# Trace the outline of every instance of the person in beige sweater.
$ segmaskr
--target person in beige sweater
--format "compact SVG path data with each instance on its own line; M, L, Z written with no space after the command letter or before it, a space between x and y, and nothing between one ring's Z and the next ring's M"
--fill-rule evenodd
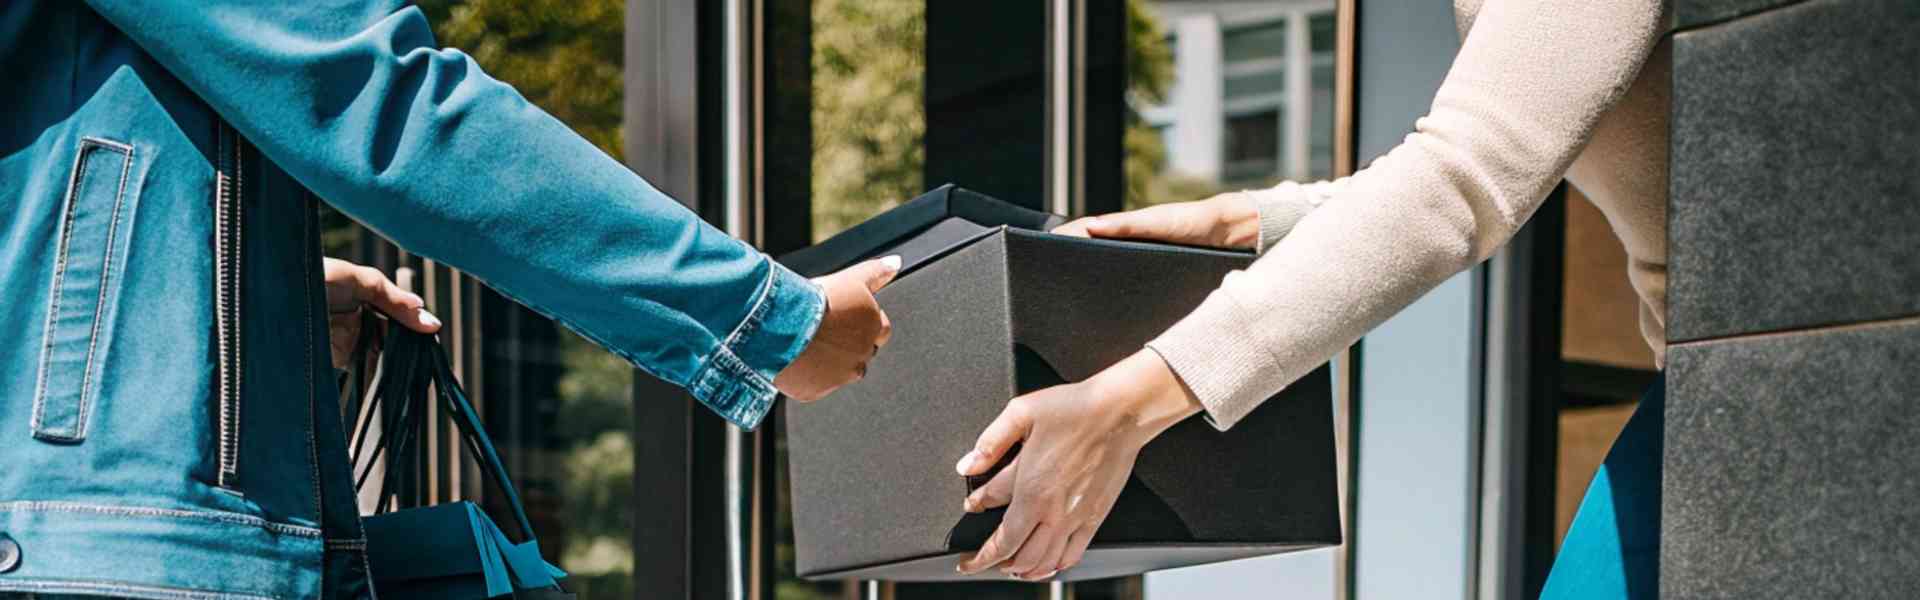
M1662 0L1455 0L1464 42L1428 113L1400 145L1350 177L1320 183L1298 183L1074 221L1055 233L1255 249L1262 256L1247 269L1231 273L1200 307L1137 353L1086 381L1054 387L1014 399L955 468L964 475L984 473L1016 442L1024 447L1013 463L966 502L970 512L1012 503L1000 528L974 557L958 565L963 573L998 567L1013 577L1042 579L1075 565L1117 497L1140 447L1166 428L1198 412L1223 430L1447 278L1488 258L1524 224L1563 177L1582 190L1604 213L1631 256L1628 276L1643 301L1640 326L1658 361L1664 357L1665 237L1670 67L1667 12ZM1657 533L1658 452L1655 422L1652 518Z

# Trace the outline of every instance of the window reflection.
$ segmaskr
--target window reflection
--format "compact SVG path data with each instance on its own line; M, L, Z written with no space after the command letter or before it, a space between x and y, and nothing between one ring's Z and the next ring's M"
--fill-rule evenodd
M1135 27L1153 28L1154 34L1137 37L1147 43L1129 44L1130 62L1145 66L1130 69L1129 98L1133 113L1128 148L1129 207L1202 198L1226 190L1265 187L1283 180L1316 180L1331 177L1333 164L1334 6L1329 2L1153 1L1137 19Z
M924 95L926 29L924 0L875 2L856 0L814 0L813 7L812 65L813 133L812 205L814 241L822 240L924 191L923 179L925 120Z
M1274 164L1280 159L1280 140L1278 135L1281 124L1279 109L1274 108L1243 115L1227 116L1224 134L1225 153L1220 180L1224 183L1249 181L1256 185L1272 174Z

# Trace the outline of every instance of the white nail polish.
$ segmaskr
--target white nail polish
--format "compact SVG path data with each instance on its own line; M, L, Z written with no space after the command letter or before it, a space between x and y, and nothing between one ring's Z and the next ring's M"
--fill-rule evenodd
M897 271L902 267L903 261L902 257L898 255L890 255L879 259L881 264L890 270Z
M979 452L977 451L970 451L965 455L956 463L955 468L957 473L964 475L975 460Z
M418 317L421 322L431 327L437 327L441 326L440 320L426 309L422 308L418 310Z

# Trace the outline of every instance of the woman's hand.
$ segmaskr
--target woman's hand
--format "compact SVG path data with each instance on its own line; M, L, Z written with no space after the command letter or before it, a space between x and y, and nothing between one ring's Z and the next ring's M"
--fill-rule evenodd
M863 262L815 280L822 288L826 298L826 312L814 337L797 358L777 375L773 383L786 396L805 403L824 397L840 387L864 377L868 363L890 337L891 323L874 298L874 294L891 281L901 268L901 258L896 255Z
M323 276L325 284L332 363L335 368L345 368L362 332L360 311L368 305L412 330L427 333L436 332L441 326L440 321L424 308L424 302L419 296L401 289L379 270L332 258L323 258Z
M1247 195L1240 193L1227 193L1204 200L1157 205L1137 210L1083 218L1061 225L1052 231L1057 234L1084 237L1148 240L1195 246L1246 249L1253 249L1261 236L1258 209Z
M982 434L975 447L955 465L961 476L975 476L989 471L1016 443L1023 446L1015 460L965 500L965 509L971 513L1011 503L1000 526L976 554L957 565L958 572L973 574L998 565L1006 575L1040 581L1076 565L1122 490L1141 448L1164 430L1201 410L1201 405L1153 350L1143 350L1085 381L1052 387L1015 398Z

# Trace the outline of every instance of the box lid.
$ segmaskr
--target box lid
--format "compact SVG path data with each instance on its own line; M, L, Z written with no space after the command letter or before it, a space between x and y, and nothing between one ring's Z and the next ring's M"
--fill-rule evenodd
M807 277L826 275L866 259L893 254L901 255L903 273L989 234L1001 227L1044 231L1066 222L1063 217L1029 209L986 196L949 183L940 186L916 198L835 235L818 244L788 253L778 259L782 264Z

